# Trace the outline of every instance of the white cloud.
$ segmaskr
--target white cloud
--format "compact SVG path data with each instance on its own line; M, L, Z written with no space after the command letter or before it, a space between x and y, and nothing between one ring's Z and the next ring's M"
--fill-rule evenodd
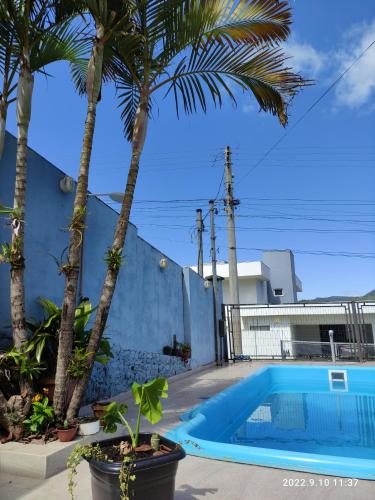
M350 70L344 77L336 89L336 99L339 104L348 106L352 108L356 108L364 105L372 98L375 92L375 46L372 46ZM357 25L351 31L346 40L346 47L336 53L336 59L338 63L340 73L344 71L375 39L375 19L369 24Z
M284 45L285 53L290 57L288 64L292 67L293 71L300 73L306 78L315 78L323 69L328 55L318 51L311 45L307 43L301 43L296 40L292 40Z

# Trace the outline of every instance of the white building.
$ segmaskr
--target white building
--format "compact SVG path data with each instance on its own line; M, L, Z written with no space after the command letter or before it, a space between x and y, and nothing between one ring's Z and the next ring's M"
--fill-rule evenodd
M240 305L242 344L242 354L259 358L330 357L331 350L330 345L329 331L332 330L337 357L343 359L353 357L353 348L350 344L356 343L358 339L364 344L369 344L364 349L366 355L375 356L374 340L375 322L375 303L366 303L362 302L344 303L325 303L265 305ZM227 315L231 315L230 308L226 307ZM353 306L356 311L353 315Z
M350 358L353 354L353 345L359 340L364 344L373 344L364 348L371 357L375 356L374 340L375 324L375 303L332 303L310 304L298 303L297 293L302 291L302 284L295 272L293 253L289 250L271 250L263 253L261 261L251 262L239 262L238 267L242 345L242 353L234 353L231 338L232 311L239 308L229 305L229 265L225 262L217 262L217 275L223 278L223 301L225 305L227 330L229 339L228 350L231 357L240 354L258 358L330 357L329 330L333 330L333 337L338 358ZM211 264L204 264L204 277L212 276Z
M274 250L272 251L263 252L262 261L242 262L238 262L238 271L240 304L270 304L293 303L297 302L297 293L302 291L302 284L299 278L295 274L293 253L289 250ZM217 275L223 279L223 302L228 305L229 301L229 267L228 262L217 262ZM204 264L203 273L205 278L212 276L212 268L211 264ZM193 267L193 271L197 271L197 267Z

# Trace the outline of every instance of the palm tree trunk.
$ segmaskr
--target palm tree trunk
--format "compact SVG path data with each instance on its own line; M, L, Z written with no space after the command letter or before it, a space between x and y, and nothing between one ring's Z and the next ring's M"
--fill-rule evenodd
M121 210L115 230L114 237L109 255L121 252L124 246L138 173L140 159L143 149L146 135L148 119L148 95L142 95L135 120L134 130L132 142L132 156ZM111 262L109 257L109 261L92 331L86 352L91 353L88 358L87 370L85 374L76 384L67 414L68 419L74 418L78 413L93 367L95 355L98 349L100 341L104 331L112 300L120 267Z
M67 264L62 267L66 277L60 328L58 354L56 368L54 400L54 408L57 415L61 416L66 409L67 369L71 357L73 345L73 332L80 265L82 240L85 226L89 170L91 157L96 118L96 109L102 81L102 74L104 46L101 40L103 36L103 29L98 27L96 42L93 48L88 67L87 86L88 104L80 163L80 167L74 204L72 221L69 228L71 232Z
M11 312L13 339L15 347L19 348L26 339L27 335L25 316L25 305L24 272L25 265L24 254L24 228L25 208L27 161L27 155L28 133L31 115L31 107L34 79L29 67L28 63L24 63L21 68L18 84L17 99L17 118L18 132L14 202L15 213L12 217L12 250L10 278L10 290Z
M0 101L0 161L3 155L5 138L6 123L8 107L8 103L6 101L6 97L5 99L3 95Z

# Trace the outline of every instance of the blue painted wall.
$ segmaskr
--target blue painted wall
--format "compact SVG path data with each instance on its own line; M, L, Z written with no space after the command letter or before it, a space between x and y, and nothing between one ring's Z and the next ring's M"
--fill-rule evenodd
M173 334L181 342L189 342L192 346L192 365L197 366L214 361L212 305L212 290L204 288L202 279L191 270L186 270L168 258L167 269L160 270L159 261L165 255L137 235L137 228L130 224L126 240L125 259L120 273L107 324L106 336L109 337L117 358L125 350L162 354L163 346L172 344ZM56 264L52 256L59 258L68 244L68 235L66 228L70 219L74 194L63 194L59 188L59 181L65 174L32 150L28 151L28 165L25 235L26 276L26 306L27 318L38 318L42 315L38 300L42 295L61 304L65 279L58 274ZM111 242L118 213L93 196L88 203L87 230L85 236L82 281L82 296L89 297L93 305L97 303L105 271L104 255ZM16 139L7 133L4 156L0 162L0 203L11 206L13 202ZM10 336L9 279L9 266L0 265L0 334L3 339ZM113 361L106 371L119 370L116 391L124 390L129 383L129 374L121 373L125 368L122 363ZM10 233L5 217L0 217L0 242L9 241ZM125 382L121 388L121 378Z
M214 321L212 305L213 301L213 291L212 286L206 289L202 285L202 281L199 275L189 268L184 268L185 296L185 329L187 340L194 348L191 361L192 367L199 366L208 363L215 358L215 348ZM205 328L200 327L204 324L208 325Z

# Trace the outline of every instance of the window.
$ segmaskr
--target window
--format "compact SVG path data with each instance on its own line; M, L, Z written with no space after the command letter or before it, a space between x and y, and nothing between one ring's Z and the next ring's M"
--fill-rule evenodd
M285 295L283 293L283 289L281 288L275 288L274 291L274 295L277 296L281 296Z
M251 331L270 331L270 325L250 325L248 329Z
M242 326L243 330L250 331L270 331L270 325L264 325L256 324L256 322L254 322L254 318L250 317L242 317Z

